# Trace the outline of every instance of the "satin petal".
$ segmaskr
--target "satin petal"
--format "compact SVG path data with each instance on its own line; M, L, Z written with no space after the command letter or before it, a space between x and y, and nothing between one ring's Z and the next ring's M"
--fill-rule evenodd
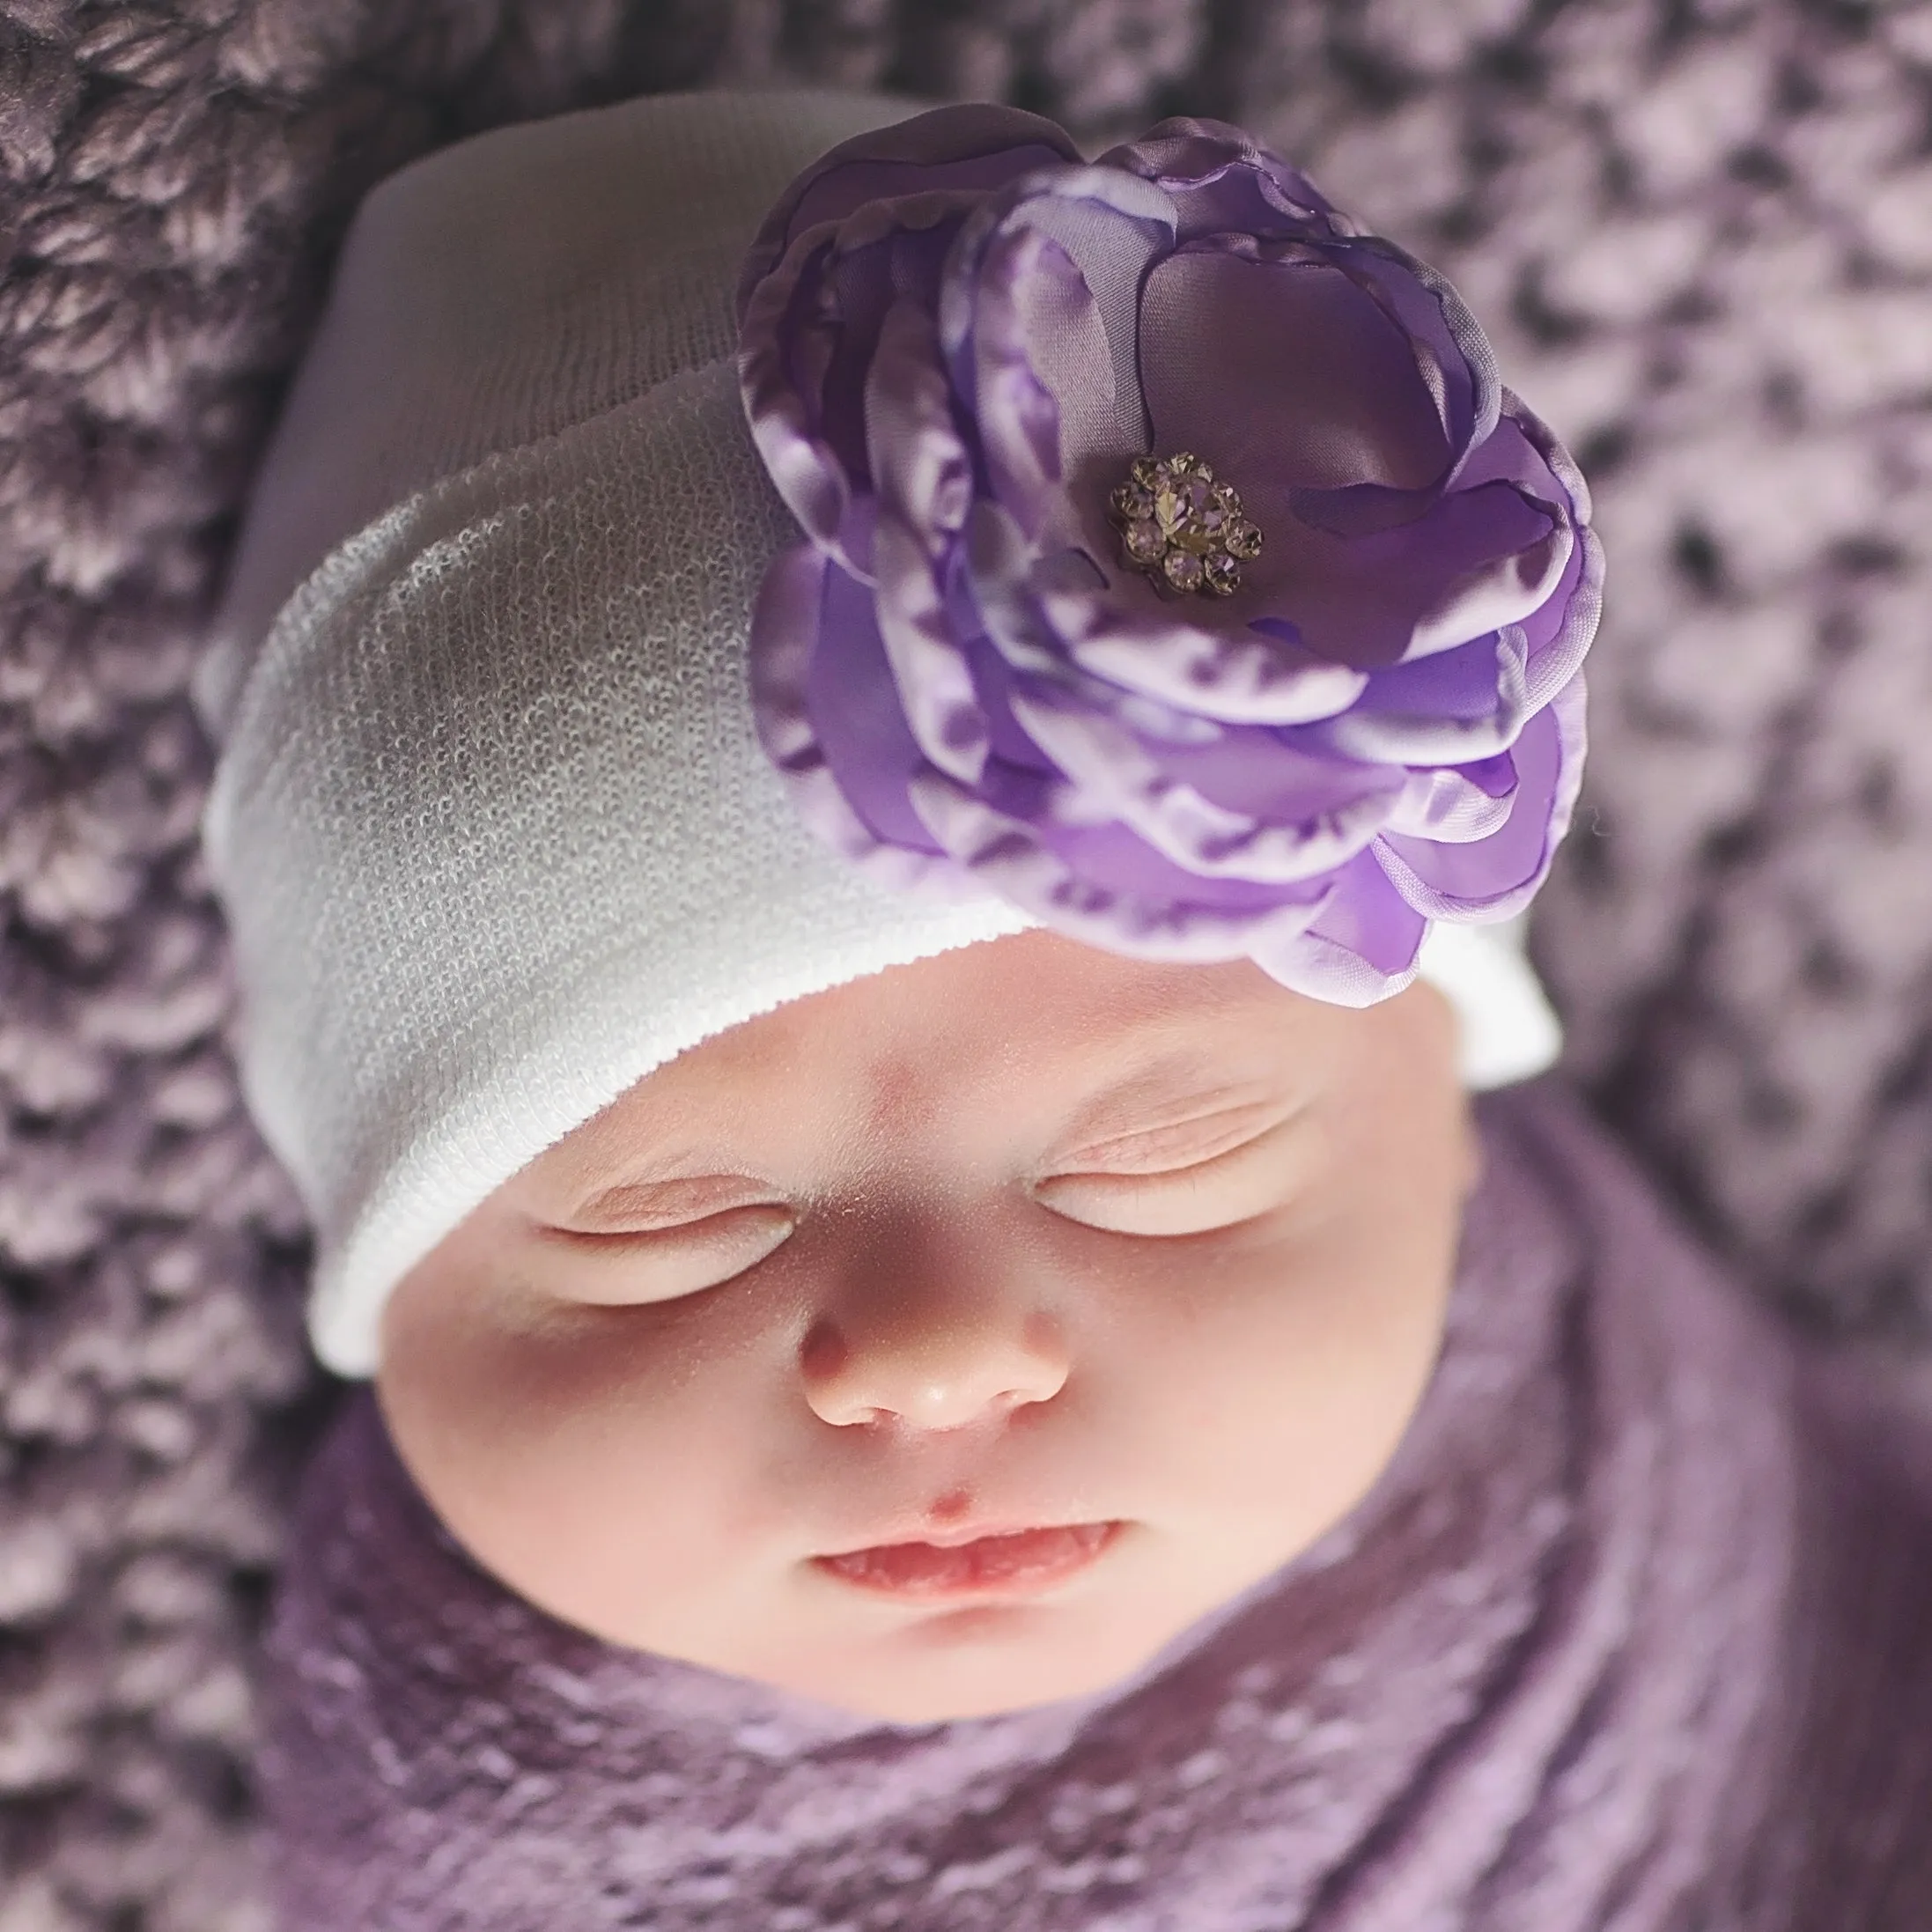
M1526 647L1520 632L1508 628L1459 650L1403 666L1371 680L1361 700L1349 711L1309 729L1324 746L1346 756L1378 763L1415 766L1465 765L1509 749L1530 714L1525 672Z
M1331 896L1316 918L1287 946L1268 945L1252 955L1262 969L1292 989L1331 1003L1358 1008L1376 1004L1413 982L1427 922L1397 892L1378 862L1379 845L1361 852L1331 880Z
M880 521L874 540L876 623L910 737L929 760L968 783L977 781L988 748L987 726L964 652L949 623L940 579L954 541L970 508L973 483L971 457L955 431L932 316L916 303L896 303L885 319L866 387L867 460L878 482Z
M1054 161L1080 163L1080 149L1062 128L1047 118L999 103L955 103L917 114L887 127L863 132L833 146L793 181L764 218L747 254L736 294L736 313L742 325L749 291L781 260L799 233L824 223L840 222L866 203L936 186L977 195L1018 174Z
M1159 881L1151 893L1100 878L1058 850L1037 822L999 813L936 772L927 772L914 783L913 801L931 831L973 877L1058 931L1108 950L1162 960L1210 962L1242 957L1257 945L1279 942L1304 929L1329 901L1325 883L1301 900L1279 895L1250 906L1225 906L1176 894Z
M890 888L951 901L963 896L954 868L916 818L907 842L887 838L853 807L828 756L807 697L828 590L837 569L815 546L804 544L783 553L770 565L750 616L748 670L755 728L803 821L831 846Z
M1363 848L1383 828L1403 785L1400 774L1333 766L1296 771L1293 757L1278 743L1272 760L1256 744L1257 775L1272 793L1264 810L1231 808L1188 780L1186 756L1172 751L1157 758L1138 735L1102 713L1021 694L1013 701L1019 721L1077 788L1184 871L1198 877L1231 876L1271 884L1301 882L1330 871Z
M1454 843L1391 834L1378 847L1384 866L1405 898L1428 918L1505 918L1522 910L1540 888L1567 827L1580 785L1584 748L1584 694L1580 672L1550 704L1531 717L1509 755L1517 777L1509 816L1493 835L1478 841Z
M1507 752L1465 766L1411 771L1400 800L1390 814L1385 832L1450 843L1466 843L1492 837L1508 820L1518 785L1514 763Z

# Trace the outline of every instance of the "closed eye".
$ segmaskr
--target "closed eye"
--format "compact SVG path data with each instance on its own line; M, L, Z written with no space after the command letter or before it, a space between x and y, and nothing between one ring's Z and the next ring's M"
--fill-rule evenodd
M1120 1140L1083 1154L1090 1165L1035 1180L1029 1191L1045 1206L1074 1220L1111 1231L1154 1236L1178 1236L1238 1225L1284 1203L1306 1175L1309 1124L1299 1110L1282 1120L1277 1108L1254 1108ZM1196 1152L1196 1159L1171 1165L1174 1153Z
M784 1243L797 1223L792 1209L775 1204L763 1203L735 1207L668 1228L590 1233L555 1227L539 1229L539 1238L552 1257L547 1274L562 1299L587 1305L627 1306L668 1301L726 1282L757 1265Z

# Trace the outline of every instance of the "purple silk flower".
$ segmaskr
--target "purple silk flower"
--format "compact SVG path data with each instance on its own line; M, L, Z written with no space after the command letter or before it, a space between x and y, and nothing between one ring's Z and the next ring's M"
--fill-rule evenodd
M752 614L749 670L756 730L807 822L859 864L899 889L954 894L973 879L1056 930L1114 952L1191 962L1248 957L1290 988L1347 1006L1368 1006L1409 984L1429 921L1497 921L1529 903L1569 822L1584 759L1584 658L1599 614L1603 564L1582 473L1546 426L1500 382L1486 336L1442 277L1339 212L1299 173L1228 123L1175 117L1088 164L1058 125L1016 108L958 104L833 147L786 189L753 242L738 291L742 397L761 459L808 539L772 563ZM1136 460L1185 451L1235 490L1260 549L1208 594L1184 595L1133 563L1112 506Z

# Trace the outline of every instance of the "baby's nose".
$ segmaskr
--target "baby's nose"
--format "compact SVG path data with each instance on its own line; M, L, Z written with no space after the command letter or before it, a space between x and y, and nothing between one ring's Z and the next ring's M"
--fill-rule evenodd
M896 1420L925 1430L948 1430L1053 1397L1067 1379L1069 1364L1057 1324L1046 1311L968 1307L933 1312L933 1319L909 1318L907 1310L870 1320L826 1314L809 1331L801 1349L800 1365L807 1401L822 1420L839 1426Z

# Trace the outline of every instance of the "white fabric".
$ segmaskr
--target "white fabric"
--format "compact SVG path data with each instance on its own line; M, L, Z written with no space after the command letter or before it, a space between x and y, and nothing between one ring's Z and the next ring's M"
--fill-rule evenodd
M248 1105L305 1198L317 1233L310 1331L321 1358L341 1375L374 1372L381 1309L394 1284L506 1178L679 1051L792 998L1036 922L984 896L950 905L876 886L800 822L752 728L743 646L749 605L768 560L797 533L756 458L737 395L730 299L740 256L785 181L836 139L918 109L904 100L756 92L657 98L478 137L399 174L369 200L347 241L330 306L263 469L196 703L223 748L203 827L210 867L232 922L243 998L239 1051ZM1560 1044L1552 1014L1508 932L1438 927L1422 964L1462 1015L1465 1078L1486 1088L1541 1070Z

